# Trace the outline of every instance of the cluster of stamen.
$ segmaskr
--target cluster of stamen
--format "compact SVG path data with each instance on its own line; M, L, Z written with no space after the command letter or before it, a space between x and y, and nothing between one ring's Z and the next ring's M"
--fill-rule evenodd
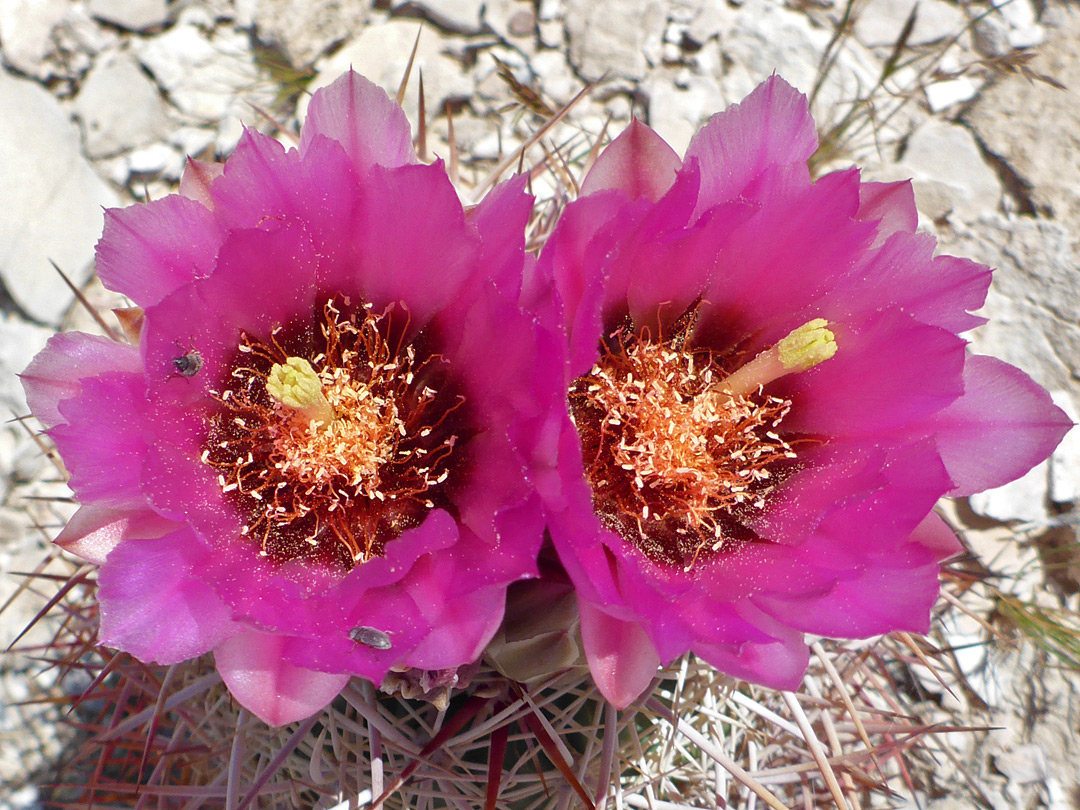
M748 392L726 390L723 382L728 376L710 350L688 350L679 339L657 342L616 331L603 343L600 361L570 388L570 404L582 444L583 456L598 516L651 559L688 569L698 560L720 551L726 543L745 540L750 533L745 527L746 518L765 507L769 495L793 464L797 453L778 432L792 402L765 394L761 385Z
M464 398L457 393L442 357L418 350L409 334L408 318L392 308L376 314L369 305L353 309L345 298L340 305L330 299L315 330L277 327L266 342L242 334L237 359L222 391L214 393L221 406L212 417L202 460L217 469L220 488L234 499L246 519L241 533L257 539L262 554L283 561L299 557L335 561L347 568L384 553L385 544L419 522L430 509L445 505L457 459L455 449L462 437L459 414Z

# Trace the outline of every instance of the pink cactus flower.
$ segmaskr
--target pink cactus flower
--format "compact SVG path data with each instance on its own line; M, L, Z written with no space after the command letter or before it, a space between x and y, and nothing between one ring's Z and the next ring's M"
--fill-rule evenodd
M146 661L169 665L211 651L223 680L238 701L269 724L282 724L311 715L333 699L352 674L379 682L391 667L446 671L475 661L501 622L508 583L534 574L544 518L524 461L533 420L547 418L538 403L562 400L562 371L532 322L507 297L524 272L524 226L532 207L522 179L508 181L466 213L441 164L419 165L403 111L369 81L351 73L314 95L297 149L249 130L225 165L190 164L177 195L109 213L96 256L99 277L144 310L136 346L79 333L58 334L22 375L31 409L49 430L69 470L80 509L55 542L99 566L100 640Z
M683 161L649 128L636 121L603 152L542 251L532 296L542 304L545 278L559 295L568 347L569 412L559 450L559 482L543 482L554 545L577 591L584 646L596 684L611 703L624 708L645 690L661 664L689 650L733 676L776 688L795 689L809 661L803 634L865 638L895 630L926 632L938 588L939 562L962 548L932 508L942 495L964 495L1011 481L1048 456L1070 424L1044 391L1019 370L993 358L969 355L960 334L982 322L970 312L982 305L991 276L989 267L934 253L935 239L916 232L917 213L909 183L864 183L855 168L812 180L806 163L818 144L805 97L774 76L738 105L714 117L694 138Z

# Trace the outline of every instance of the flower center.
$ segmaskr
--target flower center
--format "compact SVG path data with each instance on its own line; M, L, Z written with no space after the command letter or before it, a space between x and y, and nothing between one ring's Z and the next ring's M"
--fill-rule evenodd
M568 397L578 431L595 510L603 522L651 559L688 570L698 561L722 551L724 546L755 539L746 519L764 508L774 487L793 470L797 454L779 431L792 402L764 394L764 385L784 374L812 367L835 354L835 342L824 321L813 321L729 375L709 350L686 348L681 337L657 343L616 330L602 346L601 357L589 373L574 381Z
M367 306L353 309L345 298L341 307L332 299L325 305L318 328L278 327L266 343L243 334L227 384L216 396L222 406L212 418L202 460L217 469L219 486L233 498L245 519L241 534L258 539L262 554L281 562L300 557L336 562L346 568L383 554L386 543L420 522L432 508L449 506L449 489L459 475L461 455L455 451L465 437L461 397L443 358L426 350L420 337L408 339L408 316L394 318L393 307L377 315Z

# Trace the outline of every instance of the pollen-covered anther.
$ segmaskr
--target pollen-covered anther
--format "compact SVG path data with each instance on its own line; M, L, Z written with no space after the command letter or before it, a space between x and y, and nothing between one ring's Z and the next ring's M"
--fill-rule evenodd
M760 390L735 394L717 388L723 375L709 352L684 350L673 345L615 335L591 373L576 380L570 391L570 401L581 441L595 508L608 525L653 558L688 567L704 551L719 551L727 538L727 529L748 513L763 508L775 474L769 469L788 458L793 449L775 430L790 408L790 401L763 395Z

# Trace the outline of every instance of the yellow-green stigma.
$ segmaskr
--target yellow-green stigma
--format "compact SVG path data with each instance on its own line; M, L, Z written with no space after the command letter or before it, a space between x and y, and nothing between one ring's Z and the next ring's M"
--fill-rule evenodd
M719 387L723 392L733 395L745 395L789 374L808 370L833 357L838 350L834 334L825 318L816 318L794 330L771 348L761 353L720 382Z
M282 404L297 411L306 419L326 424L334 419L334 411L323 391L322 381L308 360L298 357L287 357L284 364L276 363L272 367L266 383L266 389L269 395Z
M777 344L778 357L784 368L790 371L805 371L831 358L836 354L837 346L834 333L827 328L828 322L824 319L818 318L810 321L792 332Z

